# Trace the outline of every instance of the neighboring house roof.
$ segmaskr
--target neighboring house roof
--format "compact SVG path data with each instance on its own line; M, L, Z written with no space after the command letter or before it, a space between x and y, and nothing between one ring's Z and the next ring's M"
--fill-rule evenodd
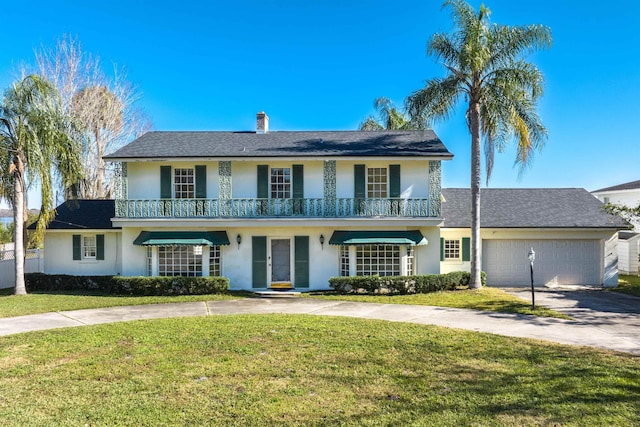
M271 132L260 134L253 132L224 132L204 131L200 132L180 131L149 132L113 153L104 157L107 160L119 160L149 158L241 158L264 157L413 157L436 157L449 159L453 157L435 133L431 130L421 131L299 131Z
M481 218L481 227L488 228L600 228L623 229L629 228L622 218L606 213L602 208L603 204L584 189L576 188L546 188L544 189L482 189L480 214ZM442 205L443 227L450 228L469 228L471 224L470 201L470 189L452 188L442 190L444 201Z
M634 181L609 187L603 188L598 190L592 191L592 193L605 192L614 191L629 190L640 189L640 180L636 180L638 181Z
M50 230L60 230L105 229L119 229L121 228L112 226L111 220L115 215L115 204L114 200L83 200L65 201L56 208L56 214L54 219L46 228ZM35 229L35 223L28 228Z
M640 236L640 234L630 231L620 231L618 234L618 238L621 240L629 240L636 237Z

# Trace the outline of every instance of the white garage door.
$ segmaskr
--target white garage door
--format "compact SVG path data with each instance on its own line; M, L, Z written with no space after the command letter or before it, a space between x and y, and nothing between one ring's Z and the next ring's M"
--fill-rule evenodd
M488 286L530 286L530 265L528 259L528 252L532 246L536 254L536 259L534 263L534 284L542 286L546 284L569 285L600 285L601 259L599 240L483 240L482 258L483 268L487 275Z

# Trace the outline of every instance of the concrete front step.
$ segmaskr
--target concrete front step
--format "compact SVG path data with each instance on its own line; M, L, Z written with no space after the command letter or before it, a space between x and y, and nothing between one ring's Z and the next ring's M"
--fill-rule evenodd
M301 292L296 291L292 290L268 290L264 291L253 291L257 296L265 298L281 298L296 297L300 296Z

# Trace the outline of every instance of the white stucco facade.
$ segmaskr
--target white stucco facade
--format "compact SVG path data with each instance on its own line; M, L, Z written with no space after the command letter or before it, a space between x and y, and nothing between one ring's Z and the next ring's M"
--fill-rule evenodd
M45 248L50 248L45 252L44 263L44 273L49 274L92 275L122 275L122 239L120 231L102 230L51 230L46 233L44 242ZM77 260L73 259L73 235L88 236L95 236L99 234L104 235L104 260L98 260L94 258L84 258Z

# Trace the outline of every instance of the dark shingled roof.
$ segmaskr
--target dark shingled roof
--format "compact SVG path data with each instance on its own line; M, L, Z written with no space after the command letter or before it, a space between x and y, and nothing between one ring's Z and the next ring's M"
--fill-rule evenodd
M609 187L608 187L593 191L593 193L599 192L612 191L627 190L640 189L640 180L636 180L638 181L634 181Z
M618 238L621 240L628 240L639 235L639 233L637 233L630 231L620 231L618 234Z
M422 131L302 131L270 132L263 134L252 132L179 132L149 132L113 153L104 157L108 160L121 160L141 158L240 158L265 157L343 157L347 156L368 157L390 156L397 157L427 157L452 158L452 155L432 130Z
M120 229L120 227L112 227L111 218L115 217L115 205L114 200L76 200L74 201L67 201L60 205L56 209L56 215L53 221L46 228L50 230L61 230L66 229L70 230L93 229ZM36 228L34 222L29 228Z
M629 227L620 217L608 214L602 210L602 203L584 189L576 188L548 188L544 189L481 189L481 227L488 228L598 228L625 229ZM445 201L442 206L442 212L445 228L469 228L471 224L470 203L470 189L452 188L442 190Z

